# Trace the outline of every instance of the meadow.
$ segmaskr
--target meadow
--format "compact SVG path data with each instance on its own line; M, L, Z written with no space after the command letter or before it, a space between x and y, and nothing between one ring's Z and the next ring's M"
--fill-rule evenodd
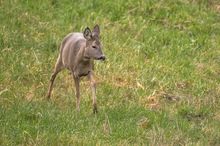
M22 0L1 0L0 5L0 118L0 145L141 145L220 145L220 35L220 3L216 0L111 0L80 0L40 0L36 1ZM61 72L56 78L50 103L46 99L50 78L59 53L60 44L64 36L71 32L82 32L87 26L93 28L95 24L99 24L101 31L101 40L106 58L105 62L95 61L95 77L97 84L97 92L98 114L94 114L92 110L92 94L87 77L81 79L81 107L80 112L76 112L75 87L71 74L66 70Z

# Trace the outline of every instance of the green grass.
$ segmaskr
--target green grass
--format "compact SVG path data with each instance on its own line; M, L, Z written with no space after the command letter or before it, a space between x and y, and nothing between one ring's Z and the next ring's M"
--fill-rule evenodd
M128 1L124 0L108 1L86 0L82 1L54 0L25 1L21 0L2 0L0 4L0 124L0 145L220 145L220 139L220 53L220 10L218 1L179 0L175 1L169 0L144 0L138 1L132 0ZM101 40L103 44L103 50L107 59L104 63L97 61L95 65L95 76L97 83L97 92L99 113L95 115L92 111L92 97L89 83L85 77L81 82L81 112L75 112L75 90L72 78L68 71L61 72L56 79L51 102L46 102L46 96L49 84L49 79L52 72L59 52L58 50L63 37L71 31L83 31L87 26L92 27L99 23L101 30Z

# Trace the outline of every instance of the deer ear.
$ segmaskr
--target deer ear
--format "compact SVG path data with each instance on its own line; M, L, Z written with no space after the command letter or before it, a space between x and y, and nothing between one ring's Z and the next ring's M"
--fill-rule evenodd
M99 37L100 33L100 30L98 25L95 25L94 29L93 27L92 36L95 37Z
M90 29L87 27L84 31L83 35L85 39L90 40L92 38L92 34Z

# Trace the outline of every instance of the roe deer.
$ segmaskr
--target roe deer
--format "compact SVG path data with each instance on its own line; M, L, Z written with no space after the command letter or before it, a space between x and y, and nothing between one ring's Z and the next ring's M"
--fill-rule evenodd
M72 73L75 84L76 90L76 106L79 111L80 101L80 77L83 76L87 76L90 81L90 85L92 90L93 102L93 107L94 113L97 113L97 107L95 90L94 69L94 60L105 60L105 57L102 51L102 46L99 40L100 30L98 25L95 25L95 26L92 32L91 31L88 27L85 29L83 33L71 33L66 36L63 40L61 44L60 51L55 67L50 79L50 83L47 98L50 99L53 84L56 76L62 69L67 68Z

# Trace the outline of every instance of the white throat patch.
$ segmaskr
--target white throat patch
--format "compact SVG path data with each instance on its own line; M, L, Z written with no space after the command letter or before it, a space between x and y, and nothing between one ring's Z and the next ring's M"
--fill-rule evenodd
M83 57L83 61L88 61L89 59L90 58Z

